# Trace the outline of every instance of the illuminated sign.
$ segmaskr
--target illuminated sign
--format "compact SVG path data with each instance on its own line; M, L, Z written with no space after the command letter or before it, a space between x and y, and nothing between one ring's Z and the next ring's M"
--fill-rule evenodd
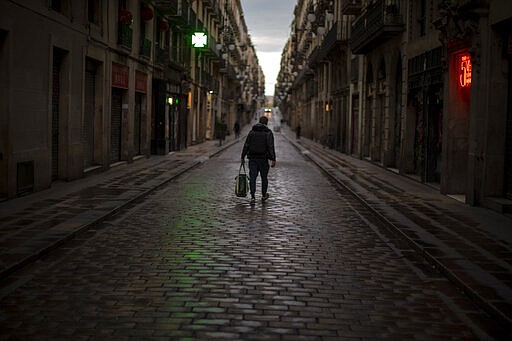
M197 48L198 47L205 47L207 44L207 37L205 33L201 32L195 32L192 36L192 45Z
M459 78L459 83L462 88L466 88L471 86L472 78L472 67L470 55L467 52L466 54L462 54L459 58L458 68Z

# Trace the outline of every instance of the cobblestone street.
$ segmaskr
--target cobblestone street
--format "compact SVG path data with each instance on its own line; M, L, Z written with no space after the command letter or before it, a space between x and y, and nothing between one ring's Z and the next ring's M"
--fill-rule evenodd
M37 262L18 271L3 281L0 288L0 339L134 339L304 340L383 339L403 340L422 339L507 339L507 332L403 243L388 233L363 205L328 179L316 166L309 162L280 134L276 134L277 166L269 171L270 199L262 204L259 178L256 206L249 205L249 198L237 198L234 194L234 177L238 171L241 141L126 208L113 217L80 234Z

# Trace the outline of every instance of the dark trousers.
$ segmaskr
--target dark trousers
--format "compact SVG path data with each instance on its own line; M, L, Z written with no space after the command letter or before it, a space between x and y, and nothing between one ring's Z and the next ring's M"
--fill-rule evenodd
M256 179L259 173L261 177L262 185L262 195L265 195L267 193L268 183L268 174L270 167L269 163L267 159L249 159L249 173L250 181L249 181L251 196L254 196L256 191Z

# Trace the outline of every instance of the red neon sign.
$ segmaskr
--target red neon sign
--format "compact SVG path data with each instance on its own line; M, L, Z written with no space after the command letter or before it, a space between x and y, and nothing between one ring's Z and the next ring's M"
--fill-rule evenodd
M472 76L472 68L471 59L469 53L467 53L460 56L458 68L459 74L459 83L462 88L470 87L471 86Z

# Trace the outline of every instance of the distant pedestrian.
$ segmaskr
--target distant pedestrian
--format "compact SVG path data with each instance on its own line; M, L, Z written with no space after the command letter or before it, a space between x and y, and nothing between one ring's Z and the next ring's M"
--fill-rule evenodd
M249 184L251 196L251 204L255 204L256 182L256 178L260 173L262 185L262 201L268 200L269 194L267 193L268 185L268 174L270 167L275 167L276 162L276 158L273 132L267 127L268 121L268 117L262 116L257 124L254 125L248 135L244 144L241 156L241 161L243 165L245 162L245 156L247 156L249 160L249 176L250 180ZM269 160L271 161L269 166Z
M215 124L215 135L216 137L219 141L219 146L222 146L222 142L223 142L226 136L227 128L227 124L225 124L224 120L220 121L217 120Z
M301 132L301 128L300 123L296 128L296 138L299 139L300 139Z
M234 125L234 128L233 129L235 134L235 138L238 139L240 135L240 124L238 120L237 120Z

